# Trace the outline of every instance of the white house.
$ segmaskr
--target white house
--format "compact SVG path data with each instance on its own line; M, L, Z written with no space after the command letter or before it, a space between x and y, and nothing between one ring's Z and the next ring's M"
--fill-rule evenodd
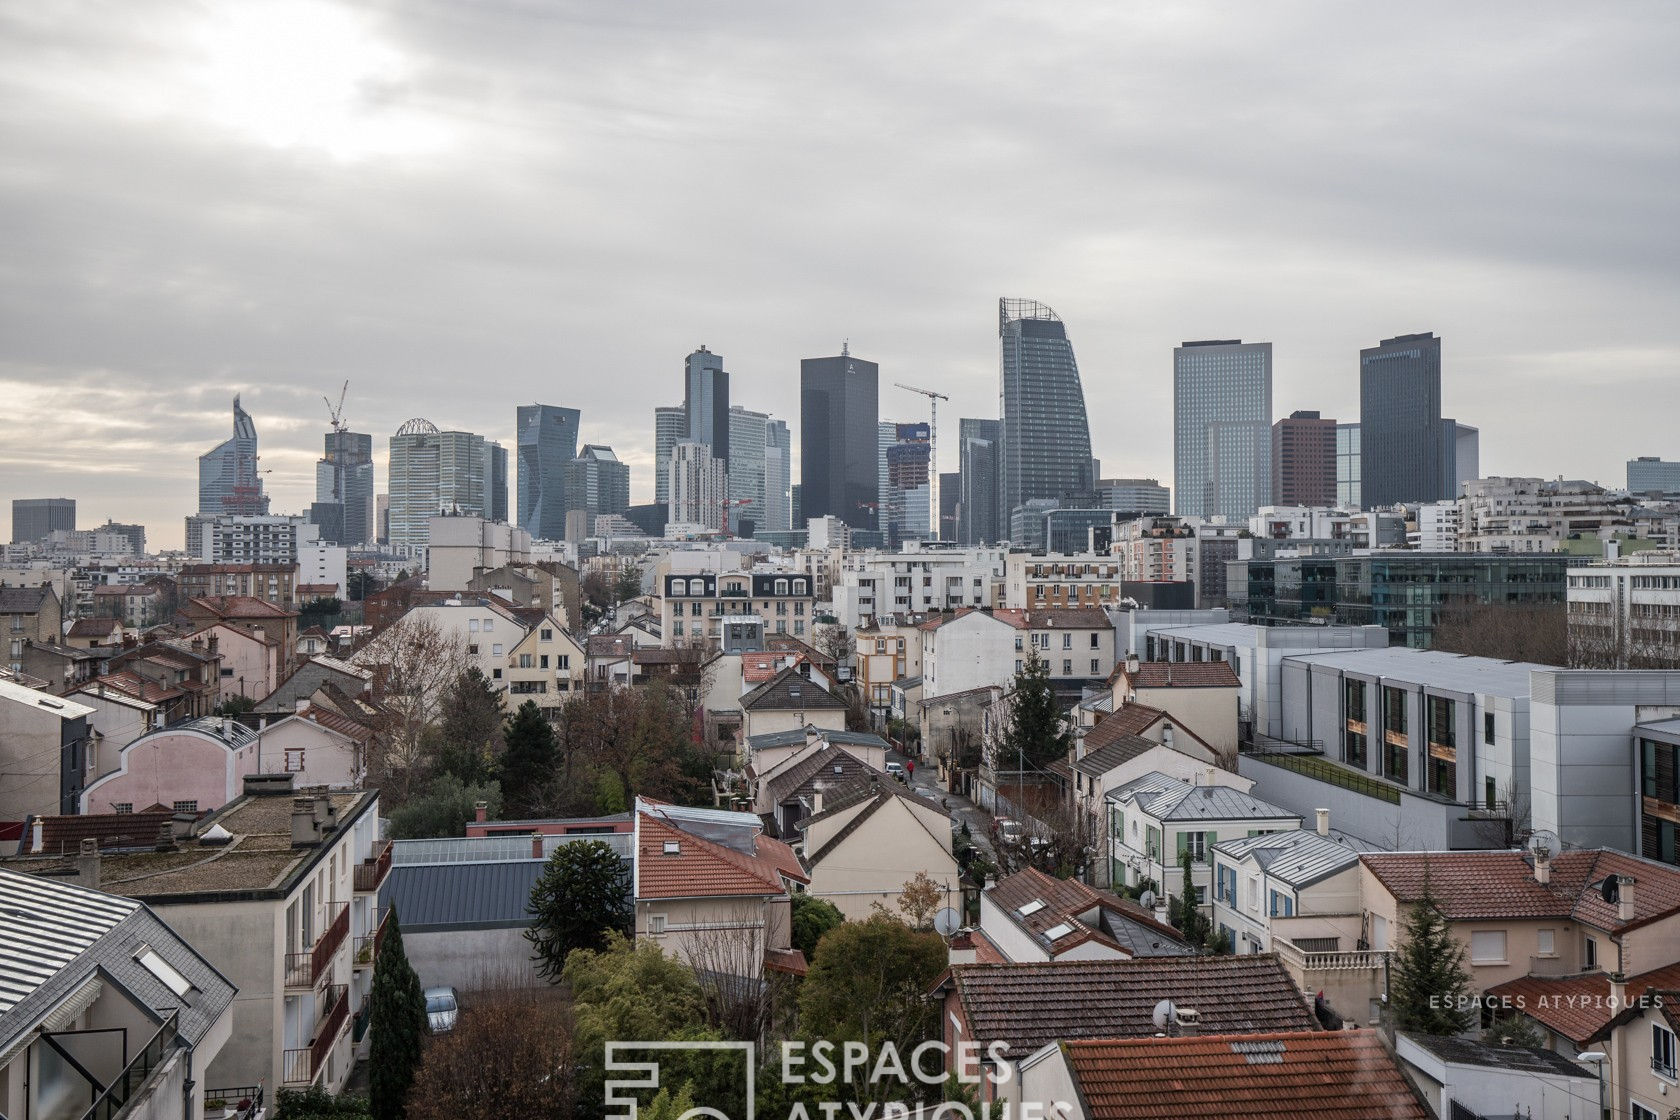
M1223 839L1300 827L1300 817L1231 786L1191 783L1154 771L1108 792L1110 853L1117 871L1123 871L1126 886L1150 880L1170 896L1182 894L1181 861L1189 853L1198 904L1206 902L1212 881L1211 860L1213 846Z

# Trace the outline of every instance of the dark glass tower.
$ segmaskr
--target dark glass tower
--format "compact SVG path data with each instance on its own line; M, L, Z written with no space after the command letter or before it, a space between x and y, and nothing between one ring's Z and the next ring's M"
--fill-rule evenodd
M999 447L1001 440L1001 422L993 419L960 418L958 435L959 466L956 540L965 547L995 542L1004 537L999 520Z
M878 409L879 365L850 355L845 346L839 356L803 359L801 363L801 474L800 478L801 528L807 519L835 516L856 530L875 531L878 525L879 483Z
M1000 409L1002 432L1000 520L1006 523L1012 509L1034 499L1052 499L1064 504L1089 502L1093 491L1092 458L1086 409L1076 361L1063 323L1049 307L1031 300L1003 298L999 300L1000 368Z
M1442 445L1440 340L1432 332L1397 336L1360 352L1360 419L1362 500L1367 509L1407 502L1436 502L1446 490L1441 473L1446 465Z
M567 467L577 455L580 410L534 403L517 407L517 457L518 525L539 540L564 540L567 508L566 479ZM502 491L505 495L505 464Z
M729 375L723 367L723 358L703 346L687 357L685 364L685 412L688 426L687 439L709 447L713 457L728 463L729 455Z

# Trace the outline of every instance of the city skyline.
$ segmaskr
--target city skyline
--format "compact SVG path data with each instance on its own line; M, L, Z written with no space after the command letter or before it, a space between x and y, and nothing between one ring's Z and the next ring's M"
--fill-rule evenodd
M635 503L653 495L651 407L676 402L671 370L700 339L730 357L731 401L798 425L797 362L849 340L890 375L951 395L949 416L994 416L997 372L989 305L1001 292L1032 292L1074 325L1095 454L1105 475L1172 477L1171 384L1159 371L1180 338L1246 337L1274 342L1274 414L1358 415L1358 350L1377 339L1430 330L1450 343L1441 410L1480 426L1483 473L1581 477L1617 486L1626 458L1680 455L1663 420L1680 405L1680 326L1674 322L1673 75L1664 50L1680 17L1665 7L1504 9L1511 19L1433 6L1426 82L1348 82L1348 74L1412 74L1390 47L1416 32L1418 15L1306 5L1282 15L1231 9L1071 9L1044 27L1044 52L1012 52L1007 8L965 5L960 26L926 12L625 12L599 7L568 16L485 5L467 35L435 12L369 13L312 2L279 7L153 19L116 5L92 22L16 10L0 15L1 124L20 175L0 188L17 257L32 264L0 280L0 387L20 429L43 435L0 448L0 497L76 496L85 522L140 521L168 548L194 505L194 459L226 436L227 400L239 393L262 434L263 481L277 512L307 509L328 418L320 398L350 379L345 421L374 438L376 479L386 478L385 442L410 415L516 447L512 406L562 398L630 468ZM661 60L674 41L722 50L726 76L700 91ZM1031 187L981 173L998 151L1041 172ZM882 173L859 178L810 175L836 149ZM880 415L917 420L926 402L883 386ZM885 42L937 47L932 65L892 66ZM531 89L516 101L486 85L490 58ZM302 118L270 82L311 75ZM669 180L657 169L704 154L709 174ZM52 57L98 79L71 89ZM834 60L812 60L813 37L835 48ZM306 66L323 42L331 66ZM937 466L956 469L954 439Z

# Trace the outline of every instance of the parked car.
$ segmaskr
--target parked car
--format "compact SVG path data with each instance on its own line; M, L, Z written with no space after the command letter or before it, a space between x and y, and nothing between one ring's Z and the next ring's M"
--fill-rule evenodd
M429 1031L434 1034L447 1033L455 1027L459 1015L460 1005L458 994L453 987L442 986L425 989L424 994Z
M887 761L885 765L886 773L891 776L902 782L906 780L906 772L903 764L895 761Z
M1024 829L1021 823L1013 818L999 817L993 820L991 827L991 833L994 839L1001 842L1014 843L1020 840L1024 835Z

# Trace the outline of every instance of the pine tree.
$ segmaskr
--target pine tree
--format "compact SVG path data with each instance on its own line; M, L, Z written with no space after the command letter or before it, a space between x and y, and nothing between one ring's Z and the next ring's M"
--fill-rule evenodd
M1036 770L1065 757L1071 746L1072 734L1062 717L1061 710L1050 681L1048 664L1035 650L1030 651L1021 671L1015 677L1013 689L1008 699L1008 715L994 766L1001 771L1018 766L1026 770Z
M1453 1035L1468 1029L1473 1020L1468 974L1464 966L1464 946L1451 935L1448 925L1434 897L1426 875L1422 893L1406 918L1405 938L1394 955L1390 991L1396 1026L1402 1030L1434 1035Z
M373 1120L402 1120L406 1112L406 1100L422 1055L422 1044L428 1023L422 986L405 953L395 906L389 915L389 925L375 965L370 998L370 1110Z
M440 748L437 761L440 771L453 774L468 786L491 780L496 759L500 751L505 711L503 696L477 666L470 666L445 688L440 704Z
M534 701L526 700L507 721L504 730L506 749L503 759L501 781L505 811L516 816L526 814L536 809L557 772L559 759L558 742L553 728Z
M604 949L610 932L629 933L633 922L630 874L627 862L602 840L580 840L560 845L549 858L531 896L528 908L534 922L524 935L531 944L540 973L552 981L558 981L569 954L577 949Z

